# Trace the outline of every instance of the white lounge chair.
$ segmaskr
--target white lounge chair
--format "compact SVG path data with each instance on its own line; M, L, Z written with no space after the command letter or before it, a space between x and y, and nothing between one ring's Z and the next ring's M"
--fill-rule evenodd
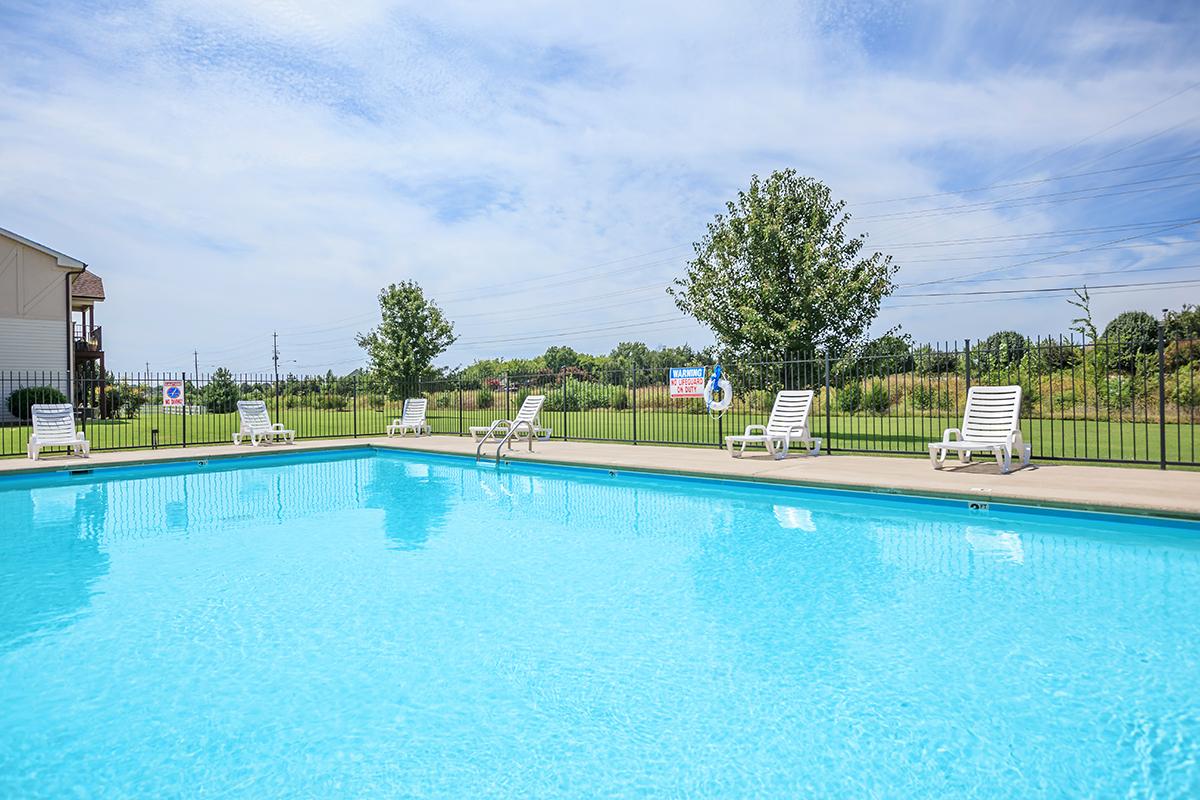
M69 446L74 454L86 458L90 451L90 444L83 434L76 430L73 407L69 404L33 404L31 408L32 430L27 449L28 457L33 460L38 460L41 450L46 447L55 446Z
M1019 455L1023 466L1029 463L1031 456L1031 446L1024 443L1019 424L1022 390L1017 384L1012 386L972 387L968 392L962 427L945 429L942 441L929 444L930 458L934 469L941 469L948 451L957 451L961 463L970 463L972 451L992 452L1003 473L1009 473L1014 453Z
M294 431L286 428L280 423L271 423L265 401L259 400L250 401L238 401L237 406L240 419L240 430L233 435L233 444L238 445L247 437L253 447L261 443L270 443L281 440L294 444Z
M747 444L763 444L770 455L777 459L784 459L793 443L803 443L809 446L808 455L819 455L822 439L811 435L808 426L808 419L815 393L810 390L790 390L778 392L767 425L748 425L743 435L725 436L726 446L731 456L740 457L744 452ZM734 447L739 444L740 448L736 453Z
M417 436L424 434L431 434L431 426L427 424L426 419L427 400L423 398L409 398L404 401L401 418L393 419L391 424L386 427L387 436L391 437L397 433L404 436L410 430Z
M538 416L545 401L545 395L529 395L523 402L516 416L511 420L498 419L488 426L471 426L470 431L474 441L479 442L491 438L498 440L504 438L511 429L514 439L521 439L531 434L540 441L549 440L553 429L540 426Z

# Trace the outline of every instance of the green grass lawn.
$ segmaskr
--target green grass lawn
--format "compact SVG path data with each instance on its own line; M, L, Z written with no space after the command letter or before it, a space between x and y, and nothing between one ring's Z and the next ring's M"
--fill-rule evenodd
M639 410L635 418L631 411L600 410L569 412L542 412L541 423L554 429L554 438L630 441L663 443L718 446L725 434L740 433L747 424L765 422L767 414L737 413L716 421L707 416L659 410ZM1033 445L1035 457L1048 460L1058 458L1110 459L1131 462L1157 462L1159 455L1159 430L1157 422L1102 422L1091 420L1029 419L1022 424L1027 441ZM927 443L940 438L943 429L959 422L946 416L835 414L828 419L818 411L812 418L813 435L822 436L833 449L888 453L925 452ZM183 443L185 423L187 445L227 443L238 427L238 414L170 415L156 409L142 412L132 420L91 420L85 428L95 450L149 447L156 434L158 446L177 446ZM364 405L355 412L283 407L278 419L302 438L380 435L392 418L399 415L399 409L373 410ZM488 425L493 419L514 413L501 399L495 409L467 410L429 408L429 420L435 433L465 433L471 425ZM1194 464L1197 459L1194 425L1167 424L1167 460ZM27 426L0 427L0 455L23 455L30 431Z

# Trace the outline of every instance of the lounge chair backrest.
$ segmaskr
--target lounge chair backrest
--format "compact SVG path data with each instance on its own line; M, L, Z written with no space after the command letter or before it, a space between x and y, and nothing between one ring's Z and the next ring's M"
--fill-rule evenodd
M261 400L239 400L237 405L243 431L251 431L268 430L272 427L265 401Z
M402 423L408 425L416 425L424 422L426 413L427 400L423 398L409 398L404 401L402 416Z
M545 400L545 396L541 395L529 395L523 402L516 416L513 420L514 423L521 422L535 423Z
M69 404L32 404L31 411L33 432L42 444L71 443L76 440L76 431L73 407Z
M1000 443L1007 441L1012 432L1018 428L1022 394L1022 389L1018 384L1009 386L978 386L969 388L961 433L964 440Z
M766 428L768 434L784 435L800 427L806 426L813 399L814 392L810 390L791 390L778 392Z

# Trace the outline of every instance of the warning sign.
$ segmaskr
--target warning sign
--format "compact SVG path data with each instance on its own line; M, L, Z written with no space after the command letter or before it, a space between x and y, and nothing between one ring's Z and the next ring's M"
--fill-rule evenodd
M695 398L704 396L705 367L685 367L683 368L670 368L669 381L669 397L674 398Z
M165 380L163 383L163 395L162 400L163 406L183 406L185 401L184 390L184 382L181 380Z

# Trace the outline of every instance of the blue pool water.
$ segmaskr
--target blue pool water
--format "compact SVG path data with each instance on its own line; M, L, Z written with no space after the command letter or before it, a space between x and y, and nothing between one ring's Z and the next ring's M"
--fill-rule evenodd
M1200 540L1196 526L1057 512L967 511L962 504L523 465L501 469L447 457L360 452L104 471L83 476L4 479L0 491L0 797L799 797L1183 797L1200 795Z

